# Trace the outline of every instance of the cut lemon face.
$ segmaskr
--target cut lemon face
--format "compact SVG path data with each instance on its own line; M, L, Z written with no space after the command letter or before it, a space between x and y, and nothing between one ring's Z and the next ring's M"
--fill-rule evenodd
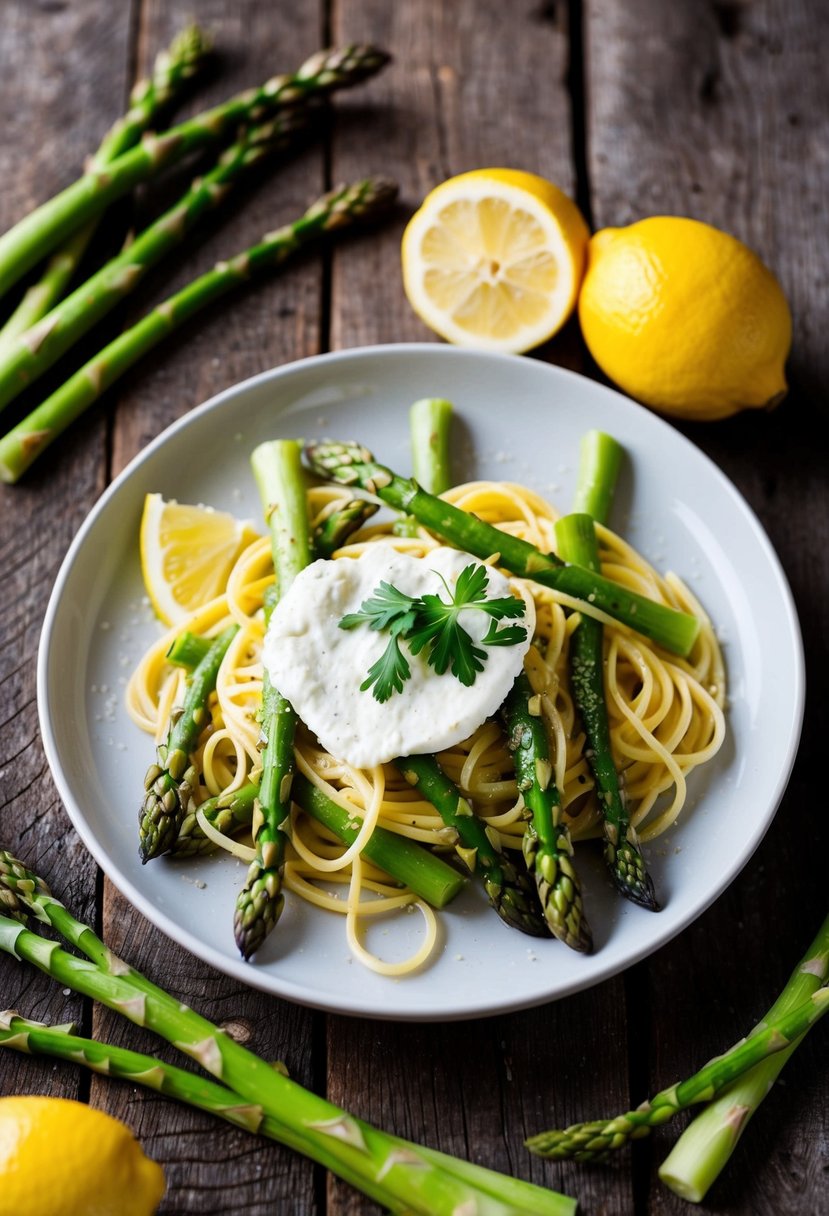
M429 327L453 344L518 353L534 348L554 335L573 312L584 271L589 232L577 205L553 184L535 175L518 170L486 169L455 176L433 190L407 225L402 244L403 287L414 310Z
M192 506L164 500L159 493L146 495L140 530L140 551L142 575L147 593L159 618L167 625L179 623L196 609L224 592L230 571L237 557L257 536L249 522L237 520L233 515L204 506Z

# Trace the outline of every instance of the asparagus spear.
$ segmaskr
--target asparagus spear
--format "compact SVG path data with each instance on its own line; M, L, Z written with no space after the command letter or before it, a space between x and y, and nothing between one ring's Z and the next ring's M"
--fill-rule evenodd
M279 1140L326 1166L394 1212L420 1216L457 1216L464 1211L481 1216L515 1216L515 1212L551 1216L575 1213L573 1200L432 1152L391 1136L354 1117L297 1084L230 1038L227 1034L113 956L101 940L52 896L25 890L20 895L35 917L50 925L88 957L81 960L6 916L0 916L0 949L29 962L78 993L92 997L135 1023L153 1030L206 1069L243 1102L254 1107L249 1118L269 1117ZM21 865L3 853L7 865Z
M137 287L148 271L182 241L201 217L221 202L246 169L258 163L275 150L286 146L307 122L307 107L296 107L277 115L262 125L243 128L236 142L221 155L216 166L203 177L198 177L179 201L137 236L135 240L50 311L36 326L0 348L0 409L43 374L90 329Z
M313 534L313 543L315 555L319 558L331 558L336 550L344 545L352 534L360 529L378 510L377 505L367 500L354 498L350 500L337 510L330 514L315 527Z
M616 887L623 896L652 911L659 910L652 882L630 820L612 754L604 684L603 625L584 614L571 639L569 651L571 688L588 740L587 757L595 779L598 804L602 816L605 860ZM556 522L557 551L563 559L599 572L601 568L594 521L606 522L622 457L622 449L611 436L592 429L583 439L574 513Z
M612 754L604 689L602 623L584 615L570 640L569 658L571 690L584 727L588 745L586 752L595 780L604 838L604 858L616 888L626 898L652 911L659 910L652 882L630 821ZM558 551L563 558L597 571L600 566L593 519L588 514L572 514L557 521L555 526Z
M114 1045L82 1037L74 1033L70 1025L50 1026L21 1016L11 1010L0 1012L0 1046L28 1054L46 1055L84 1066L97 1073L138 1084L214 1115L242 1129L282 1143L289 1143L290 1129L218 1083L150 1056ZM574 1211L575 1203L556 1194L418 1145L418 1152L435 1165L454 1173L507 1203L514 1203L514 1212L531 1213L535 1216L564 1216ZM402 1150L410 1147L409 1143L396 1137L388 1138ZM348 1179L359 1189L362 1183L357 1177ZM386 1197L378 1191L377 1199L384 1203ZM404 1210L398 1205L393 1211Z
M143 133L152 128L162 113L180 93L183 87L201 68L210 49L210 41L197 26L191 25L178 34L168 49L157 54L150 78L140 80L132 89L128 112L116 121L91 159L88 170L99 172L103 167L137 144ZM24 332L45 316L64 294L97 228L97 218L78 230L49 260L39 280L27 289L17 307L0 330L0 345Z
M363 848L363 856L437 909L444 907L464 888L465 880L459 872L421 845L381 827L377 827ZM354 826L354 816L340 806L300 773L294 773L291 795L294 802L336 835L349 847L357 837L360 826ZM218 831L230 835L251 824L259 786L251 783L229 794L207 800L198 809ZM187 815L172 852L176 855L191 856L213 848L213 844L203 833L194 813Z
M194 672L188 686L182 711L173 724L166 745L158 747L158 762L150 766L145 778L145 794L139 818L140 855L143 863L170 850L175 841L197 782L197 774L190 762L190 754L208 718L207 701L215 686L220 664L239 627L232 625L220 633Z
M176 857L190 857L213 851L216 847L212 840L204 834L196 814L201 812L211 826L224 835L232 837L251 825L253 818L254 806L259 790L258 784L248 783L238 789L210 798L198 805L188 803L178 834L169 852Z
M307 445L306 456L314 472L344 485L358 485L399 510L412 515L439 536L482 560L499 553L501 564L513 573L590 603L626 625L676 653L687 655L699 631L699 623L695 617L658 604L579 566L563 563L553 554L543 554L531 544L505 533L421 489L415 481L402 478L376 461L370 451L356 443L326 441Z
M430 494L441 495L451 487L450 431L453 407L449 401L441 398L422 398L411 406L409 416L413 471L413 479ZM415 536L418 530L418 521L410 514L397 520L393 529L396 535Z
M500 849L497 839L493 840L491 832L474 813L469 803L454 784L443 772L434 756L403 756L394 763L408 783L415 787L438 811L446 827L443 834L447 842L453 845L470 872L480 874L487 895L494 909L506 924L532 936L548 936L548 930L532 884Z
M33 266L73 232L101 214L112 202L170 165L195 152L217 145L244 123L263 120L285 106L357 84L380 70L390 60L388 54L371 46L352 45L315 53L293 74L275 76L260 87L245 92L220 105L170 129L158 136L146 134L138 146L125 152L105 166L91 169L73 184L26 216L0 238L0 297Z
M800 1042L797 1038L789 1046L763 1060L719 1092L717 1097L687 1127L659 1169L659 1177L669 1188L686 1200L700 1202L729 1160L743 1132L762 1101L769 1094L778 1075ZM829 981L829 916L827 916L810 947L793 972L782 992L751 1035L758 1034L801 1006Z
M247 960L261 945L277 921L285 901L280 889L285 837L279 825L290 816L291 786L295 769L293 743L298 718L292 706L271 683L265 671L262 699L263 772L252 826L256 854L235 904L234 937L241 953ZM287 591L297 574L312 561L300 441L276 440L260 444L251 455L251 463L270 531L277 593L265 602L266 623L277 599Z
M577 483L573 504L573 512L587 514L600 523L607 523L623 456L623 449L613 437L596 429L591 429L583 436L580 447L580 459Z
M779 1053L785 1057L801 1038L829 1009L829 987L823 985L797 1006L711 1061L691 1077L662 1091L636 1109L609 1120L576 1124L564 1130L545 1132L527 1139L526 1146L537 1155L558 1159L571 1158L582 1161L602 1160L610 1151L623 1147L629 1140L644 1137L654 1127L668 1121L679 1111L716 1097L734 1081L756 1067L769 1066Z
M60 433L141 357L206 306L258 274L275 267L310 242L322 236L374 218L386 211L396 196L397 186L381 179L367 179L349 186L341 186L318 199L298 220L264 236L260 243L215 267L154 308L146 317L112 341L0 440L0 481L15 483L36 458Z
M567 826L561 818L560 796L554 779L546 730L541 716L539 698L534 697L528 676L523 671L517 678L504 704L503 713L510 750L513 754L517 781L529 815L522 845L528 870L534 877L547 923L555 936L575 950L589 952L592 948L592 936L584 914L580 884L572 862L573 848Z

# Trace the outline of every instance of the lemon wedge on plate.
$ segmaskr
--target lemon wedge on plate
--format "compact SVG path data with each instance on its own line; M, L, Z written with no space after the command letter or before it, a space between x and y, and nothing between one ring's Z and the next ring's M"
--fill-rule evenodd
M540 345L558 331L573 311L583 275L589 231L577 205L554 184L528 172L506 169L482 169L452 177L433 190L407 225L402 244L404 290L413 309L430 328L454 344L519 353Z
M173 500L165 500L159 493L146 494L140 529L140 553L142 574L147 593L159 618L167 625L176 624L224 591L229 573L238 555L258 536L249 522L239 520L230 514L207 507L180 504Z

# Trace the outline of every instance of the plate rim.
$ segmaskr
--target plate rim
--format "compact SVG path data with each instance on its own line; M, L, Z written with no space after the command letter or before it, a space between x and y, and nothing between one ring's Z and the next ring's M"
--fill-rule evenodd
M381 1020L420 1023L490 1017L536 1007L597 986L655 953L696 921L737 878L759 846L774 819L790 779L801 737L805 710L805 653L796 603L782 563L756 512L735 484L705 452L662 417L612 387L573 370L523 356L429 342L371 344L311 355L264 370L226 387L172 422L130 460L94 503L71 542L55 578L40 631L36 678L39 728L50 771L69 820L97 864L134 908L178 945L226 975L270 995L327 1012ZM409 1012L386 1012L349 997L335 1002L317 998L294 980L280 979L276 988L272 974L249 963L233 959L176 924L175 920L144 895L98 843L65 775L50 718L48 688L51 640L65 587L88 534L127 480L176 434L257 385L281 379L300 368L371 358L387 359L413 352L534 365L552 376L584 383L646 413L650 425L663 428L689 448L708 466L708 470L743 511L776 578L786 613L795 661L792 686L793 718L786 754L769 797L768 810L745 841L726 872L685 919L659 930L620 961L598 962L591 971L566 983L555 994L543 993L536 998L500 999L485 1005L445 1011L438 1003Z

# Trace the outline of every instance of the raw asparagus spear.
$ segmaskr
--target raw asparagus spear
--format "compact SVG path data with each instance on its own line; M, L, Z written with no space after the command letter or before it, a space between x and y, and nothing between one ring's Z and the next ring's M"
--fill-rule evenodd
M550 760L547 733L541 716L540 699L534 695L527 674L522 672L517 678L504 704L503 713L509 748L513 754L517 782L529 815L522 846L528 869L535 880L543 911L550 929L557 938L575 950L588 953L592 948L592 937L583 909L580 885L572 860L573 848L566 823L562 820L560 798Z
M597 799L602 818L604 841L604 858L616 887L623 896L652 911L659 910L652 882L630 821L611 750L610 733L604 687L603 625L584 614L570 641L569 656L571 687L588 742L587 756L596 784ZM557 549L563 559L600 572L600 562L594 520L605 523L610 507L623 452L613 437L594 430L584 436L575 502L594 509L574 512L556 522Z
M413 479L430 494L441 495L451 487L451 465L450 442L451 421L453 408L450 402L441 398L422 398L411 406L409 416L413 471ZM415 536L418 530L418 521L409 514L395 522L394 531L396 535Z
M718 1096L691 1122L659 1169L659 1178L672 1190L686 1200L700 1203L729 1160L743 1132L762 1101L769 1094L778 1075L800 1042L797 1038L790 1045L757 1064L719 1092ZM802 1005L829 981L829 915L814 940L789 979L781 994L752 1033L756 1035Z
M336 550L346 544L349 538L363 526L378 510L377 505L367 500L354 498L350 500L328 516L315 527L313 534L314 553L317 558L331 558Z
M129 110L111 128L91 160L88 171L97 171L137 144L142 135L156 124L161 114L177 97L185 85L201 68L210 49L210 41L196 25L191 25L176 36L169 48L157 55L150 77L137 82L131 93ZM0 330L0 344L4 344L37 323L64 295L97 227L98 220L93 220L73 234L49 260L39 280L27 289L17 307Z
M140 855L143 863L170 850L176 839L199 776L190 762L190 755L208 718L207 701L215 686L220 664L239 627L232 625L220 633L194 672L188 686L182 711L173 724L166 744L158 748L158 762L150 766L145 778L145 794L139 818Z
M29 962L76 992L94 998L139 1025L149 1028L196 1061L244 1101L274 1120L280 1140L333 1170L392 1211L417 1216L455 1216L466 1211L481 1216L513 1216L517 1213L574 1214L574 1201L433 1153L387 1135L303 1088L234 1041L228 1035L113 956L103 942L53 897L35 891L21 896L36 917L50 925L88 956L81 960L6 916L0 916L0 949Z
M221 202L246 169L258 163L275 150L285 147L307 123L307 107L295 107L258 126L244 128L236 142L222 153L216 166L203 177L198 177L178 202L137 236L129 245L58 304L34 327L0 348L0 409L43 374L87 332L140 284L147 272L181 242L201 217Z
M261 121L287 105L357 84L374 74L388 62L389 55L371 46L352 45L316 53L293 74L275 76L259 88L251 89L158 135L146 134L138 146L127 151L103 167L93 169L22 220L0 238L0 296L70 234L102 213L113 201L187 155L217 145L244 123Z
M271 683L265 671L262 698L263 771L253 822L253 837L256 854L235 904L234 935L239 950L247 960L259 949L281 913L285 898L281 892L285 837L279 826L290 816L291 788L295 768L293 742L298 718L292 706ZM273 440L257 446L250 459L270 532L276 582L275 596L266 598L265 615L267 622L277 599L287 591L297 574L312 561L304 470L301 463L301 442L293 440Z
M356 224L375 219L389 208L397 194L397 186L381 179L367 179L349 186L342 186L318 199L299 220L265 235L260 243L217 266L153 309L146 317L112 341L0 440L0 480L14 484L35 459L63 430L147 352L204 308L233 289L246 283L253 277L276 267L313 240Z
M94 1072L140 1085L214 1115L249 1132L259 1134L281 1143L289 1143L290 1131L286 1126L218 1083L155 1058L122 1047L77 1036L70 1025L50 1025L24 1018L12 1010L0 1012L0 1046L28 1054L46 1055L84 1066ZM556 1194L418 1145L417 1151L436 1165L460 1176L507 1203L514 1203L515 1213L530 1213L534 1216L564 1216L575 1209L571 1200L564 1205ZM409 1148L408 1142L390 1136L391 1141L402 1149ZM360 1189L361 1181L355 1177L347 1179ZM379 1201L384 1202L385 1196L378 1194ZM398 1212L404 1210L398 1206L391 1210Z
M370 451L357 443L326 441L307 445L306 454L311 468L320 475L344 485L358 485L404 513L411 514L434 533L483 561L498 553L502 565L516 575L528 578L590 604L670 650L687 656L699 631L699 622L695 617L656 603L581 567L561 562L555 555L542 553L529 543L509 535L421 489L415 481L402 478L376 461Z
M662 1091L636 1109L610 1120L577 1124L563 1130L545 1132L527 1139L526 1146L536 1154L557 1159L572 1158L582 1161L602 1160L610 1151L623 1147L630 1140L647 1135L653 1127L668 1121L679 1111L716 1097L731 1083L759 1065L770 1064L778 1053L787 1053L798 1041L829 1009L829 987L820 987L796 1007L711 1061L690 1078Z
M492 839L491 832L475 814L469 803L454 784L443 772L433 755L403 756L394 763L408 783L415 787L438 811L445 825L441 835L447 844L452 845L470 872L480 874L487 895L494 909L506 924L532 936L548 936L548 930L532 884L528 879L501 850L499 842Z

